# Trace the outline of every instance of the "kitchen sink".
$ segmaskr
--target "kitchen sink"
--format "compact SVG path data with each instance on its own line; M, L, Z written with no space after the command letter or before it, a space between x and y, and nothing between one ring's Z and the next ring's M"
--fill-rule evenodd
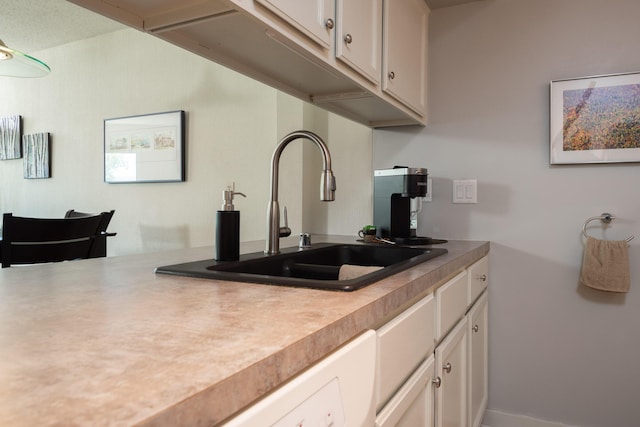
M156 268L156 273L241 282L331 290L353 291L396 273L446 253L447 249L441 248L396 246L376 244L342 244L320 243L304 249L295 248L284 248L279 254L267 255L262 252L243 254L238 261L218 262L212 259L165 266ZM373 267L382 267L374 271L367 270L360 276L339 281L339 272L342 265Z

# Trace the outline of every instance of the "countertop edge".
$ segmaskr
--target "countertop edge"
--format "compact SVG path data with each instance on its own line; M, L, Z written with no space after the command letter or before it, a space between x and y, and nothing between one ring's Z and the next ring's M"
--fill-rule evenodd
M309 335L291 345L276 352L243 370L146 419L138 425L146 427L170 425L179 425L186 417L192 425L205 426L218 425L282 385L366 330L376 328L420 298L432 292L446 281L489 253L490 242L474 242L480 244L478 247L468 250L445 263L429 269L416 277L408 277L406 282L390 290L386 294L363 307ZM406 272L420 270L420 264ZM300 354L307 355L303 359Z

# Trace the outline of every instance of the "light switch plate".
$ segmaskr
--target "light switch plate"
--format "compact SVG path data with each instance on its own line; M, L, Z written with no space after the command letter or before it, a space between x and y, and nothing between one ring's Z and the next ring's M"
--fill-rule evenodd
M453 203L460 203L473 204L477 203L477 180L473 179L468 179L464 180L453 180Z

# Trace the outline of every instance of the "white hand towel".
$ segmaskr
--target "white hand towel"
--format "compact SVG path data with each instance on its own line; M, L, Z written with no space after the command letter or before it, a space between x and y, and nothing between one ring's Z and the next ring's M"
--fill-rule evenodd
M587 237L580 278L580 282L586 286L599 290L613 292L628 292L630 287L629 257L628 252L627 241L609 241L596 239L591 237Z
M381 269L384 267L374 266L365 266L344 264L340 267L338 280L347 280L352 279Z

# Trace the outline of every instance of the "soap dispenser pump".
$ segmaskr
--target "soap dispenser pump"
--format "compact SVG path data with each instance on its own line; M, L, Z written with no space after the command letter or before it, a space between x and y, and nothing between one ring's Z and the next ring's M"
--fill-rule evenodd
M216 217L215 260L220 261L235 261L239 259L240 233L240 212L234 209L233 200L234 195L247 196L243 193L235 191L235 183L223 191L223 200L222 209L217 211Z

